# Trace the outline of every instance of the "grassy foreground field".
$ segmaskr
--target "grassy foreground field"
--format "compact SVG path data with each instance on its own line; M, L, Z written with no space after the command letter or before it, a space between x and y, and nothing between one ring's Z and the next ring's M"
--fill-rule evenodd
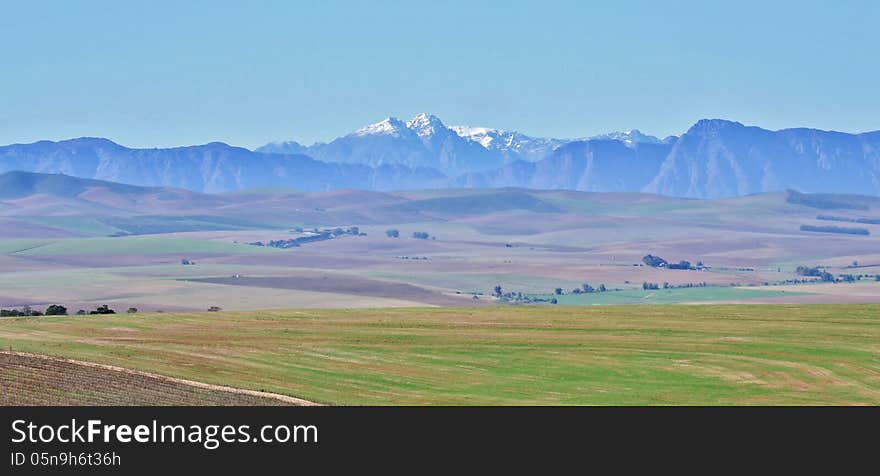
M0 320L0 347L122 366L210 383L285 394L327 404L709 404L880 404L880 305L704 305L684 306L530 307L309 310L10 319Z

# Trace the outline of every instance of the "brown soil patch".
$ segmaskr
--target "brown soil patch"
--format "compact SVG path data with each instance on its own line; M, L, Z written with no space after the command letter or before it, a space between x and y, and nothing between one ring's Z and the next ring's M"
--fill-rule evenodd
M222 386L171 377L120 367L35 354L7 351L0 351L0 380L3 390L0 394L0 405L102 405L106 406L127 405L189 405L212 406L243 405L255 406L286 405L311 406L316 404L309 401L284 395Z

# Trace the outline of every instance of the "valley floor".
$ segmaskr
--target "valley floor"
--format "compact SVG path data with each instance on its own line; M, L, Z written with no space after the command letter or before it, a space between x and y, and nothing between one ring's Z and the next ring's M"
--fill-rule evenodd
M287 193L239 196L208 196L171 203L148 199L124 218L94 214L96 195L92 189L47 210L28 207L46 200L8 201L0 213L0 309L27 306L41 310L52 304L64 305L71 313L105 304L120 313L127 310L176 312L201 311L214 307L226 310L329 308L457 307L533 303L568 305L698 303L793 303L880 302L880 200L862 196L864 209L835 210L835 215L871 220L857 225L870 232L864 235L806 232L800 227L842 222L818 219L824 210L793 202L785 193L765 194L726 200L687 200L653 195L521 190L458 190L388 193L341 191L318 194ZM673 264L688 260L691 270L646 266L642 258L650 253ZM839 282L818 284L819 277L798 274L799 266L830 273ZM585 284L608 292L578 294ZM193 209L179 217L174 207Z

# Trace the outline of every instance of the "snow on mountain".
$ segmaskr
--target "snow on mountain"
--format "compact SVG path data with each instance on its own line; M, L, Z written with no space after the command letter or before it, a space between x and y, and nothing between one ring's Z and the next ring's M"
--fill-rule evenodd
M632 147L636 144L643 143L651 143L655 144L664 143L664 141L654 136L645 134L637 129L632 129L627 131L616 131L591 137L592 140L614 140L622 142L628 146Z
M275 142L271 142L254 150L255 152L266 153L292 155L297 154L308 154L308 148L295 141L277 141Z
M550 154L556 148L574 140L568 139L542 138L532 137L513 131L483 127L461 126L452 126L449 128L462 137L478 143L488 150L500 153L504 156L506 163L518 160L533 162L542 159Z
M622 132L613 132L593 137L565 139L528 136L516 131L485 127L461 126L447 126L436 116L424 113L419 113L406 122L392 116L360 128L327 144L315 144L309 147L304 147L293 141L271 143L257 149L258 152L310 155L320 160L333 162L358 163L374 166L384 164L400 164L412 167L432 167L449 174L475 171L519 161L536 162L549 156L559 147L574 142L590 140L616 140L629 147L642 143L671 143L676 137L661 140L656 137L644 134L635 129Z
M420 113L405 123L406 127L417 134L420 137L430 137L446 129L445 125L436 116L423 113Z
M407 134L409 130L407 124L394 117L389 117L381 121L365 126L348 135L350 136L387 135L395 137L400 137Z

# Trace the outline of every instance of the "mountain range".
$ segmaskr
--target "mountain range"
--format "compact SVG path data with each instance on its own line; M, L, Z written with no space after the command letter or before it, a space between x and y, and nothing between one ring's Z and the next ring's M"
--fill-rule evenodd
M681 135L661 139L634 130L575 139L539 138L512 131L483 127L447 126L436 116L420 114L407 121L391 118L371 124L327 143L305 146L294 141L274 142L252 151L218 142L194 146L160 149L132 149L102 138L83 138L54 142L48 141L0 146L0 173L15 170L66 175L146 186L171 186L199 192L220 192L269 187L291 188L307 192L347 189L383 191L459 187L489 188L510 187L608 192L646 192L687 198L719 198L790 189L806 192L839 192L880 195L880 131L855 134L800 128L773 131L720 119L702 119Z

